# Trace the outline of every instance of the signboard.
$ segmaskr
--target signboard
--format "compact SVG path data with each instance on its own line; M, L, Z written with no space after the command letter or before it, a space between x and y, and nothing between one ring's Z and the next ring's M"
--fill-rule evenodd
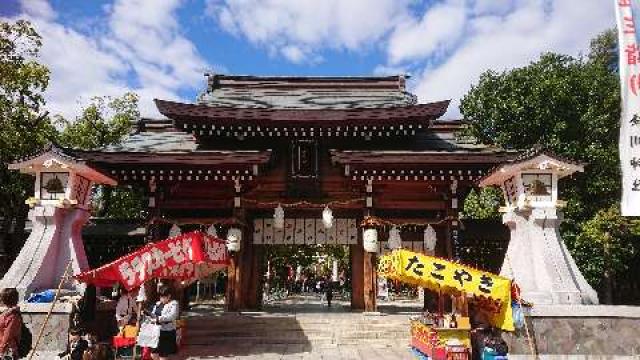
M621 117L619 147L622 170L622 189L621 212L623 216L640 216L640 48L638 32L640 28L635 22L640 16L640 2L636 0L614 0L616 9L617 25L619 36L619 67L621 91Z
M493 323L504 330L513 331L514 329L511 308L511 280L500 276L439 258L405 250L395 250L389 255L381 257L378 268L378 275L407 283L428 288L436 292L441 291L445 293L456 293L463 292L478 297L483 306L494 313Z
M253 243L269 245L274 244L296 244L301 245L305 244L310 245L321 244L335 244L342 245L357 244L358 231L356 219L339 218L335 219L332 227L328 229L324 227L322 219L306 218L285 219L285 229L275 229L273 226L273 219L254 219Z

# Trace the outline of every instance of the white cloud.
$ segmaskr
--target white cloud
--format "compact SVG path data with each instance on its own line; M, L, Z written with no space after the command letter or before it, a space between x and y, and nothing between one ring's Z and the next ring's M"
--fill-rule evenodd
M49 3L45 0L21 0L20 3L21 7L25 13L31 16L44 19L51 20L55 19L57 15Z
M581 51L586 51L590 39L607 28L614 26L612 3L600 0L585 0L578 2L567 0L451 0L419 2L407 0L360 0L352 1L332 0L316 1L294 0L207 0L207 13L216 19L221 28L258 46L266 48L270 54L279 54L294 63L309 63L313 56L327 49L357 51L378 47L386 51L386 63L379 64L372 71L377 74L395 73L410 69L419 75L412 80L414 90L422 101L453 99L447 117L461 116L458 109L459 99L486 69L503 70L524 65L536 59L542 52L553 51L576 55Z
M428 55L443 54L456 46L465 29L466 17L466 9L464 3L459 1L451 1L436 5L424 14L421 20L410 19L406 23L398 24L391 36L389 41L388 52L391 64L397 64L403 61L419 59Z
M552 51L577 55L588 50L589 41L600 32L614 25L612 3L596 0L582 0L578 6L575 2L565 0L547 1L536 1L532 0L511 2L502 8L511 7L507 14L496 15L468 16L464 40L452 54L436 65L427 65L417 79L415 91L421 101L431 101L445 99L454 99L446 117L459 117L459 100L478 79L481 73L489 69L500 71L523 65L535 60L543 52ZM427 25L423 36L428 36L431 28ZM425 54L425 58L434 55L435 50ZM393 54L389 52L389 59L393 59Z
M127 91L134 91L140 95L140 109L143 116L161 117L153 103L153 98L179 99L178 92L183 89L201 88L204 84L203 74L208 66L192 43L180 33L176 12L182 1L120 0L102 8L105 12L105 30L92 32L90 36L57 21L57 14L45 0L22 0L22 18L30 19L44 40L40 59L51 69L51 81L46 94L47 106L51 113L59 113L71 120L92 96L118 96Z
M313 49L329 48L354 51L373 46L399 23L407 18L409 0L324 0L320 1L310 0L207 0L207 13L216 19L222 28L231 33L246 38L253 44L265 47L271 51L275 48L289 49L280 53L293 62L298 62L302 59L318 59L311 54Z
M300 47L293 45L289 45L282 48L281 51L284 57L288 59L290 61L294 63L302 63L306 58L307 57L305 53Z

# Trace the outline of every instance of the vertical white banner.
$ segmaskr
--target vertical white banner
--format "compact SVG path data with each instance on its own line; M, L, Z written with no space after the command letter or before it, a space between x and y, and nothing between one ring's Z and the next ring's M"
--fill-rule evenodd
M614 0L616 10L617 24L619 35L619 66L621 90L621 121L619 147L622 172L622 190L621 211L623 216L640 216L640 48L636 31L637 27L634 20L634 7L637 16L639 5L638 0Z

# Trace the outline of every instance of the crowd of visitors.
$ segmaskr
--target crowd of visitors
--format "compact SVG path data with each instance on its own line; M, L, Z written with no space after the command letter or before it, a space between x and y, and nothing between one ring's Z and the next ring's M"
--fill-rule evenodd
M155 288L151 297L147 300L144 289L130 292L120 286L115 312L114 325L118 324L113 335L124 334L126 327L138 326L141 322L145 322L156 325L160 329L158 343L155 348L145 349L143 358L149 358L155 360L167 360L178 351L177 340L177 322L180 311L180 304L175 298L174 289L166 285L158 284ZM105 360L114 358L114 353L109 339L104 338L99 340L97 334L94 330L96 326L96 289L92 286L88 286L83 297L77 302L75 310L71 317L66 350L58 354L58 359L73 360ZM33 339L30 331L24 324L18 303L19 299L19 292L14 288L0 289L0 360L15 360L26 357L31 349ZM104 329L106 324L102 323L98 325ZM158 301L147 301L156 297ZM89 316L88 312L94 313Z

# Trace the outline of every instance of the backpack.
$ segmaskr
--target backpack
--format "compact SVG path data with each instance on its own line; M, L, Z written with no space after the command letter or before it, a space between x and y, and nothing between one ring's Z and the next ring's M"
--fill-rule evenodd
M29 353L32 349L32 345L33 337L31 332L26 326L22 320L21 316L21 334L20 339L18 345L18 358L23 358L27 357Z

